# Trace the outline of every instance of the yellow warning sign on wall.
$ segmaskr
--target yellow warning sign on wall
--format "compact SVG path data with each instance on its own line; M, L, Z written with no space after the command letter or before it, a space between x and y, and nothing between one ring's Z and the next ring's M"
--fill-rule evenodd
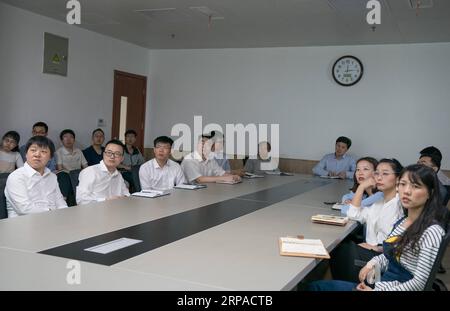
M59 54L54 54L54 56L52 58L52 62L55 64L59 64L61 61L59 56L57 55Z

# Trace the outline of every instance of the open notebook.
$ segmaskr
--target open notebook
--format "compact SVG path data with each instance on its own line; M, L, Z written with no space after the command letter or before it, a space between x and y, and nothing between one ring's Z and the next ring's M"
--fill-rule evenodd
M265 171L264 173L268 175L272 175L285 176L293 176L294 174L286 172L276 171Z
M266 176L262 175L254 174L247 172L246 172L243 177L246 178L250 179L257 178L263 178Z
M328 253L321 240L317 239L307 239L292 237L281 237L279 239L280 255L287 256L309 257L314 258L318 258L329 259L330 257Z
M339 176L335 176L321 175L320 178L335 179L339 179L340 177Z
M139 192L132 193L132 197L133 196L151 198L153 198L168 195L170 194L170 191L166 190L156 190L150 189L148 190L142 190Z

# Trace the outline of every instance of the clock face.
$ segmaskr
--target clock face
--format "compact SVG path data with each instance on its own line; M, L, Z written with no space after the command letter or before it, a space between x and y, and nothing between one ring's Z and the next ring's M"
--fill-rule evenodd
M350 86L355 84L361 79L363 72L363 68L362 64L359 59L353 56L343 56L337 60L333 66L332 72L334 80L339 84L343 86Z

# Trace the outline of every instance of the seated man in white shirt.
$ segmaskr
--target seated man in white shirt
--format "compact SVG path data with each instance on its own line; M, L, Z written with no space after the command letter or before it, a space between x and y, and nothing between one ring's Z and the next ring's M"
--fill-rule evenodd
M185 183L185 179L184 174L179 164L169 159L173 142L172 138L165 136L159 136L154 141L154 150L155 158L143 164L139 170L139 176L141 187L141 189L147 190L151 189L164 190L172 189L174 186Z
M53 156L55 151L53 143L47 138L43 136L33 136L27 143L25 147L26 159L24 166L11 173L8 178L5 189L5 194L7 205L8 217L12 217L34 213L38 213L68 207L60 191L58 184L56 175L49 170L46 166L49 161Z
M76 190L76 200L79 205L115 199L130 195L128 190L120 173L117 169L117 166L122 162L125 147L121 141L117 140L111 140L105 145L105 149L103 155L103 160L98 164L86 168L81 171L79 177L79 184Z
M181 165L187 180L191 183L226 182L237 182L241 181L241 177L237 175L229 174L220 167L212 156L213 144L213 140L211 140L211 135L201 135L198 141L196 150L185 157Z

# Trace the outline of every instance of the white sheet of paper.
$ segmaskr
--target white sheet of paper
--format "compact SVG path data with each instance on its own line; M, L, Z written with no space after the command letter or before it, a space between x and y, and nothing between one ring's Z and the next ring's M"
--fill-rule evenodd
M142 240L131 239L127 238L121 238L109 242L92 247L83 250L102 254L107 254L120 249L142 242Z

